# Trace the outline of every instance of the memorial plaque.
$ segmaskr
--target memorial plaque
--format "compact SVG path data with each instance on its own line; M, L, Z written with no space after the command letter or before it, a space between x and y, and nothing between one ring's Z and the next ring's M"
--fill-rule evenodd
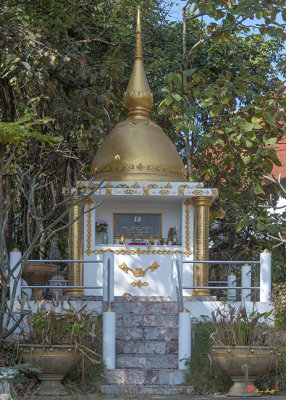
M120 235L124 235L124 237L129 239L134 238L140 238L145 239L151 236L154 238L162 238L162 214L140 214L114 213L114 223L113 225L114 229L114 233L113 235L114 239L119 239Z

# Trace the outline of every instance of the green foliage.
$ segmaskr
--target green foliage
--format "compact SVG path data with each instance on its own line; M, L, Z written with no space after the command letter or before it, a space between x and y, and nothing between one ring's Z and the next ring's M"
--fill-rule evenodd
M189 371L186 377L186 383L192 385L196 393L204 394L215 393L219 392L224 393L228 391L232 383L229 377L222 374L220 370L213 364L210 358L211 351L210 344L210 335L213 330L213 324L197 324L194 329L195 334L192 345L192 358L187 362L189 366Z
M277 283L273 285L273 287L271 297L271 301L273 305L275 312L274 317L275 315L275 326L280 329L286 330L286 283L285 281L283 282Z

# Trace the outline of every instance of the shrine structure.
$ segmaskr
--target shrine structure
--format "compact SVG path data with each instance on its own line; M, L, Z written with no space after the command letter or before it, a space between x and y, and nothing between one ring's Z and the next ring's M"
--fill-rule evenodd
M209 208L218 193L217 189L204 188L203 182L188 182L185 177L183 163L173 143L158 125L150 119L149 113L153 98L146 76L143 63L140 15L138 11L136 35L135 60L131 77L123 99L128 112L127 118L115 126L96 153L92 164L90 177L92 182L77 182L77 189L89 185L95 187L104 181L85 204L86 215L74 223L70 230L70 259L90 261L95 260L110 260L115 296L127 294L134 296L176 296L175 278L176 274L175 263L177 259L182 267L182 261L201 260L208 260L209 250ZM69 286L96 286L103 280L103 270L90 264L74 264L69 266ZM208 286L208 264L195 264L194 268L186 263L181 271L184 284L197 287L193 291L194 296L205 296L210 294L208 289L199 289ZM108 243L102 244L102 233L96 232L96 223L99 219L108 223ZM96 294L95 290L71 289L67 292L71 295L85 294L90 295ZM75 219L80 213L80 205L75 205L71 213L71 219ZM171 237L166 244L170 232L176 231L176 237ZM99 207L92 209L96 204L102 202ZM184 294L191 294L190 290Z

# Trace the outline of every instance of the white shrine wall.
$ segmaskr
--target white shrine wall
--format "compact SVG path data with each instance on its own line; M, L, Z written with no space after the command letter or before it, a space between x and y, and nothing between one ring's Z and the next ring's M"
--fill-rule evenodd
M179 241L179 243L182 243L182 232L181 228L182 224L182 204L181 200L175 200L171 199L166 200L158 199L152 201L144 199L133 198L131 202L125 199L106 199L95 211L95 220L101 219L106 220L108 224L108 228L107 230L109 238L109 243L113 243L113 213L162 213L162 237L167 239L168 233L168 229L171 227L176 227ZM102 237L102 233L95 232L95 244L97 245L101 244Z
M176 267L176 259L181 270L184 285L192 286L192 274L190 274L192 264L184 264L184 272L182 261L192 260L193 254L194 230L194 209L190 202L186 205L186 199L157 197L153 198L132 196L130 199L119 197L105 197L104 202L84 216L84 261L102 260L102 264L95 264L89 263L84 265L83 280L85 286L102 286L103 282L104 266L109 258L111 268L112 282L114 278L114 296L122 296L125 292L134 296L171 296L176 299L177 272ZM162 237L167 239L169 227L176 227L179 243L175 246L158 245L156 238L155 245L151 246L128 245L131 239L126 240L127 246L119 245L119 240L113 240L113 213L162 213ZM95 232L95 222L99 219L107 220L108 226L109 244L102 244L102 233ZM102 196L93 196L93 203L89 202L85 207L90 208L102 200ZM103 291L91 289L85 289L85 295L101 295ZM135 269L143 272L148 269L144 276L136 275ZM128 272L121 270L124 263L128 268ZM158 266L153 271L150 267L154 264ZM191 295L189 291L185 295Z

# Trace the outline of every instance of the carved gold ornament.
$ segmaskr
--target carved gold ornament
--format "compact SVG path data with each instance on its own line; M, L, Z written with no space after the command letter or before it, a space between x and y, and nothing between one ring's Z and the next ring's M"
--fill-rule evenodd
M138 282L133 282L129 284L134 287L138 287L140 289L141 287L145 287L150 285L149 284L148 282L143 282L140 280L136 281Z
M201 195L205 193L201 190L194 190L193 193L195 195Z
M162 195L170 194L171 191L169 190L161 190L158 192Z
M91 211L91 207L93 203L92 200L91 202L87 202L88 206L87 213L87 247L86 254L89 255L92 253L91 248L91 236L92 236L91 232L92 222L91 224L92 215L90 209ZM90 200L92 199L88 199Z
M158 185L156 184L148 184L148 186L147 186L149 189L154 188L158 188Z
M133 276L137 278L140 277L144 277L147 271L150 269L151 273L152 272L159 268L159 264L157 262L153 262L150 266L143 270L142 268L138 267L133 270L130 268L124 263L123 263L120 265L119 266L120 269L127 274L129 270L133 275Z
M128 189L124 190L124 193L131 195L129 194L135 194L136 192L136 190L132 189Z

